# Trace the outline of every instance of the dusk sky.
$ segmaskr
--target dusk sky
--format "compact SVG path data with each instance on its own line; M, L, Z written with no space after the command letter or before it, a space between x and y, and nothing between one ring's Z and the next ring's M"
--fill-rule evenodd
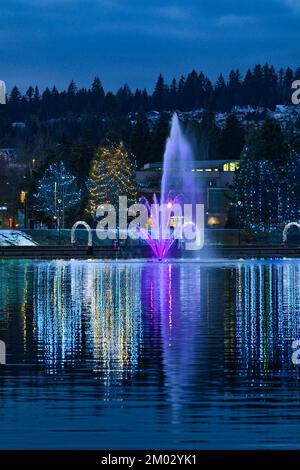
M194 68L198 71L203 70L213 81L222 70L226 75L231 68L239 68L243 71L257 63L269 62L277 67L289 65L295 67L300 65L299 51L300 37L300 0L171 0L167 1L157 0L148 1L142 0L1 0L0 7L1 26L0 35L0 78L6 81L9 90L15 83L24 91L30 83L41 87L57 85L59 89L65 88L72 79L81 87L90 85L94 76L99 75L106 90L115 90L126 82L131 87L146 87L151 90L158 74L162 73L168 82L173 76L178 77L189 72Z

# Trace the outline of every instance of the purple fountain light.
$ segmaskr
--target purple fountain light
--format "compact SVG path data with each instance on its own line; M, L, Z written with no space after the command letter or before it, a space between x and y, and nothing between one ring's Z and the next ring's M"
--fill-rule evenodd
M166 255L173 244L175 240L174 232L170 233L169 227L171 218L173 214L173 207L178 204L182 206L184 203L195 204L196 186L193 170L193 154L192 149L182 131L178 117L176 113L173 113L170 135L167 140L163 160L163 172L161 184L160 204L155 193L153 196L153 201L152 205L144 196L142 200L146 205L151 218L151 232L141 229L141 233L158 260L163 260Z

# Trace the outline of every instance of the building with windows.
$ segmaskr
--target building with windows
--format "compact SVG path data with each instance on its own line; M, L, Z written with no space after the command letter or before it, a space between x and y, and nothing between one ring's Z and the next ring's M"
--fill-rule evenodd
M26 183L26 171L29 167L24 163L19 161L16 148L0 148L0 228L9 228L16 227L18 224L21 216L20 205L20 191Z
M206 226L212 228L224 228L228 219L228 212L230 200L230 186L232 185L235 172L239 165L239 161L217 160L209 160L205 161L194 161L194 167L189 170L195 173L195 178L198 185L201 202L205 203L206 219ZM136 172L136 179L139 189L140 194L150 198L153 193L159 194L162 174L163 163L148 163L141 169ZM178 169L175 161L173 170L175 179L178 173Z

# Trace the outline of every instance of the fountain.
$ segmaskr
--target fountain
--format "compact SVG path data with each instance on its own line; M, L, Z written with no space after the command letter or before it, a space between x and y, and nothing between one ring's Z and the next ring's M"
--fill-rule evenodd
M153 195L153 201L152 205L144 196L140 199L146 205L151 218L151 234L149 230L140 229L141 234L152 250L155 256L159 261L163 260L176 240L183 238L177 235L188 224L195 226L192 213L189 218L178 216L176 230L171 231L170 226L171 217L176 215L176 209L181 208L186 204L195 204L196 200L196 187L195 176L193 171L193 154L192 149L182 131L178 117L176 113L173 114L170 135L167 140L163 161L163 172L161 184L160 200L159 202L156 194Z

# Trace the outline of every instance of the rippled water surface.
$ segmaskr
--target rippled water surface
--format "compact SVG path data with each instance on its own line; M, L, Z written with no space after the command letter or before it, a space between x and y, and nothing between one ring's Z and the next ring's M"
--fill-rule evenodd
M240 448L300 448L300 367L292 364L292 341L300 338L300 263L296 261L223 263L108 263L81 261L1 261L0 266L0 339L7 343L7 366L0 366L0 448L84 449L145 448L209 449Z

